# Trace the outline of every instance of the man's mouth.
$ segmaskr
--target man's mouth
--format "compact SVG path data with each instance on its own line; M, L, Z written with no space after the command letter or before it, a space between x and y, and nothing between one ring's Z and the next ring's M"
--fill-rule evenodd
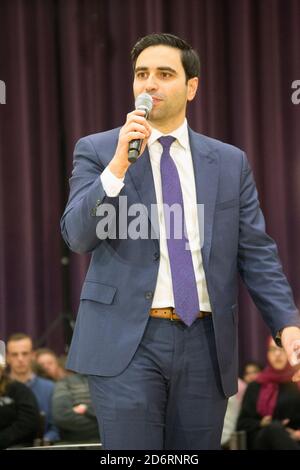
M154 105L162 101L163 100L157 97L152 96L153 103Z

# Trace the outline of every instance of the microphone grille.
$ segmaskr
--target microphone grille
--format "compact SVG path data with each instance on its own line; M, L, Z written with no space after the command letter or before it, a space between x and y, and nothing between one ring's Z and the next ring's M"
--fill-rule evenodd
M148 113L151 111L153 104L152 96L147 93L143 93L139 95L138 95L135 101L135 108L138 109L143 109L147 111Z

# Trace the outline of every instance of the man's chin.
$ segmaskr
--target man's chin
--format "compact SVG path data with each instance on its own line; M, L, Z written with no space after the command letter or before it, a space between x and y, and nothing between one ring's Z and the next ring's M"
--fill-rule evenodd
M160 125L165 122L165 117L162 112L159 111L161 110L153 110L150 115L149 118L150 125L152 122L155 128L155 125Z

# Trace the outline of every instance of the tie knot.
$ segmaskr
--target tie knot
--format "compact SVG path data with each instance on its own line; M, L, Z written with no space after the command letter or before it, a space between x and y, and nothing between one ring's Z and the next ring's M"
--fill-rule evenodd
M166 135L168 136L163 136L158 139L158 140L163 147L163 150L169 149L174 141L176 140L176 138L172 136Z

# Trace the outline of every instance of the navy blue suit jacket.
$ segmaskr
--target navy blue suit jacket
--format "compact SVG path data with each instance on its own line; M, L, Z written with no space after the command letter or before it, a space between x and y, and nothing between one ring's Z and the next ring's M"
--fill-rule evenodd
M80 305L67 365L71 369L84 374L111 376L118 374L125 369L135 352L143 335L148 320L159 269L159 238L133 239L118 236L114 239L99 240L95 232L100 218L96 213L98 207L105 203L113 204L118 218L119 197L111 198L106 196L99 177L114 155L120 128L92 135L79 140L75 148L73 173L70 179L70 197L61 221L62 234L70 249L79 253L92 252L92 257L80 297ZM298 312L294 303L289 285L283 273L274 241L266 234L264 219L260 208L254 181L245 153L237 148L188 130L193 161L198 204L204 204L204 241L202 249L203 263L212 310L217 352L224 393L228 396L236 392L238 364L237 337L238 319L237 296L239 271L255 303L274 336L283 327L289 325L300 325ZM147 148L143 155L128 169L120 196L127 196L127 206L141 202L150 212L151 204L157 203L149 154Z

